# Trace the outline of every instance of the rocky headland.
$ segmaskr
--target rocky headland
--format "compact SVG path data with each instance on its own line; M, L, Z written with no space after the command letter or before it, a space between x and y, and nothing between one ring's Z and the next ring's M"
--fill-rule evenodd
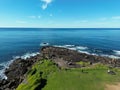
M64 48L55 47L49 46L45 46L47 47L44 47L40 50L40 54L39 54L35 56L25 60L20 58L14 61L13 62L5 71L5 75L7 76L7 80L3 79L4 80L0 80L0 90L15 90L21 82L25 79L25 75L28 70L30 70L33 65L38 61L44 59L46 59L54 61L54 64L55 62L57 66L61 68L61 67L66 68L81 68L82 66L77 64L76 62L81 62L79 61L86 62L90 62L91 65L97 63L101 63L107 65L109 65L111 67L120 67L120 60L114 59L111 58L98 56L85 54L86 53L82 53L72 50L71 50Z

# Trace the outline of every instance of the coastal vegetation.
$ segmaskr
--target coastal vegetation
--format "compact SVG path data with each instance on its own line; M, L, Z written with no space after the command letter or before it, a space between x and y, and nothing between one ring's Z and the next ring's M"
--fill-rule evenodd
M59 70L58 69L57 67L52 61L48 60L43 60L38 62L32 67L32 69L31 70L27 72L27 74L26 78L23 83L18 86L17 90L36 90L37 88L41 89L46 84L46 80L48 76L49 75Z
M18 59L12 62L8 69L5 70L5 75L7 76L7 80L4 79L0 81L0 90L7 90L9 87L9 90L106 90L106 87L110 86L112 83L112 85L117 84L119 85L120 79L120 60L103 57L99 56L89 55L82 53L76 52L76 51L63 48L53 47L44 47L41 49L41 53L35 56L25 59L26 60L19 58Z
M107 70L110 68L106 65L100 64L100 63L90 66L89 66L82 68L72 68L66 69L64 68L60 69L50 60L43 60L38 62L34 65L33 65L32 69L27 72L26 79L18 86L17 90L88 90L89 87L89 90L105 90L105 85L108 84L115 84L115 83L120 81L120 69L112 68L110 69L116 73L116 75L112 75L107 73ZM84 62L80 62L81 65Z

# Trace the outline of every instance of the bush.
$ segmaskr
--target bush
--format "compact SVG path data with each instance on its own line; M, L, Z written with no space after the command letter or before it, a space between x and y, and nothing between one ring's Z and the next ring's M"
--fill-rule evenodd
M90 64L90 62L85 62L81 61L76 63L80 65L83 67L89 66Z

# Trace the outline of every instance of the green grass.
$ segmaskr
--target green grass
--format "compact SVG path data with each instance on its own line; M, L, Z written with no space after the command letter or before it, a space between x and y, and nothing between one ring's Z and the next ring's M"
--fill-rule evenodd
M58 69L58 68L52 61L48 60L39 61L39 62L33 66L31 70L27 72L27 77L25 81L21 84L18 86L17 90L35 90L42 84L42 80L45 79L47 80L46 84L44 88L41 89L44 90L104 90L106 84L113 84L117 82L120 82L120 69L111 69L116 72L116 75L111 75L107 73L108 67L108 66L101 64L97 64L89 67L83 68L74 68L66 70L67 69ZM36 90L40 90L40 87L39 89Z
M90 62L85 62L82 61L75 63L78 64L84 67L91 65L90 64Z
M54 72L59 70L58 69L57 67L52 61L48 60L42 60L44 61L39 61L38 63L33 66L31 70L27 72L27 77L25 81L24 79L24 82L18 86L19 87L15 90L34 90L39 87L42 83L42 79L43 80L47 79L47 76L54 73Z
M118 75L109 75L107 72L108 67L104 65L100 64L96 65L94 67L81 69L72 69L65 71L67 70L63 70L59 72L57 72L49 76L47 80L48 80L47 84L43 90L104 90L105 88L105 84L113 84L117 82L120 82L120 74L119 70L115 70L117 74ZM82 71L83 69L83 73Z

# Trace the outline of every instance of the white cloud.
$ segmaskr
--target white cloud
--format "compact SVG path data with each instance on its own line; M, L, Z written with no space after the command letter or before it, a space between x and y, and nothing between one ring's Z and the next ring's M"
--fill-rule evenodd
M120 20L120 16L116 16L112 17L112 19L116 20Z
M47 4L43 4L42 7L43 11L44 10L47 8Z
M44 11L47 7L47 4L44 4L41 6Z
M29 16L29 18L35 19L37 17L35 16Z
M52 3L53 0L41 0L43 3L41 7L44 11L48 6L51 2Z
M26 21L18 20L17 19L16 23L24 24L27 23Z

